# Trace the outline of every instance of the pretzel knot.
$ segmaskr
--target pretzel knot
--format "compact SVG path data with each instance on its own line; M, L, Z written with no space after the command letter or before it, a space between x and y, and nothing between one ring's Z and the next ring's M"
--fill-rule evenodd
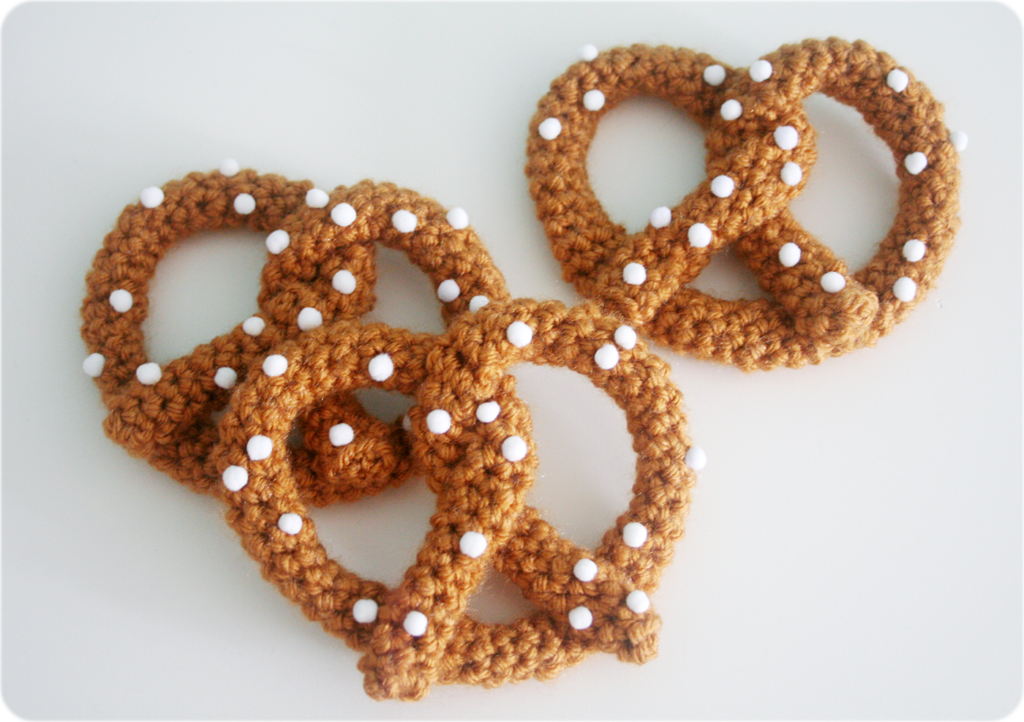
M681 352L736 365L746 370L797 367L872 344L905 317L933 284L950 249L957 226L959 174L955 149L942 119L942 107L922 84L887 55L863 43L831 39L784 46L740 71L689 50L638 45L611 50L568 68L540 101L529 128L527 173L538 213L567 280L609 312L618 313L650 337ZM856 108L892 150L900 183L898 210L894 223L867 266L852 275L840 258L801 228L786 206L804 187L816 156L813 131L802 108L802 99L817 91ZM655 95L674 103L706 130L706 180L674 208L656 207L645 230L631 235L610 220L589 185L585 159L600 118L616 104L637 94ZM715 298L685 285L700 273L714 253L731 244L773 300L732 301Z
M375 302L375 242L404 251L434 282L446 323L460 314L508 296L504 280L460 208L446 212L438 202L394 185L365 181L326 193L307 181L296 182L235 167L208 173L191 173L183 179L144 190L139 202L126 207L94 260L82 309L82 335L91 352L83 367L95 379L110 413L103 425L109 437L196 491L208 491L217 481L206 461L218 435L212 414L226 407L232 387L258 360L271 374L278 357L264 357L274 346L334 320L355 319L372 309ZM173 243L198 232L240 227L267 233L268 260L262 272L257 313L223 335L162 367L147 358L142 324L148 313L148 286L163 255ZM305 431L303 496L318 505L402 482L411 472L403 431L370 417L351 396L324 399L300 424ZM343 412L359 440L349 445L323 421Z
M655 588L681 534L695 474L684 462L689 445L679 392L670 380L668 366L649 352L632 331L589 304L568 309L558 302L517 301L493 304L456 320L440 338L374 324L363 326L342 322L323 327L277 347L286 369L276 376L254 371L235 392L211 458L224 483L217 491L229 503L228 521L269 580L314 620L364 654L359 664L368 694L376 698L421 699L433 683L469 682L492 686L533 676L547 678L593 651L614 652L620 659L640 663L654 656L659 621L646 594ZM409 411L412 456L437 496L437 509L422 548L396 589L364 579L329 558L302 501L297 458L286 442L294 421L326 395L343 395L367 386L414 394L417 404ZM537 462L529 415L506 368L523 362L558 365L585 375L624 410L638 460L632 500L593 552L581 548L562 536L523 500L532 483ZM466 615L467 602L489 565L510 578L539 611L509 624L483 624Z

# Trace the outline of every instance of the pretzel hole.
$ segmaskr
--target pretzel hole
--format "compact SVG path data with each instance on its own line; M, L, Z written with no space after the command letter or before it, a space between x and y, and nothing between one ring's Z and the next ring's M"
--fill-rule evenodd
M625 414L603 390L596 388L587 377L564 368L523 364L510 368L517 381L517 392L529 407L539 463L535 482L526 497L526 503L536 507L544 518L565 537L586 548L597 548L605 532L628 506L635 477L636 456L632 449L632 438L627 430Z
M894 157L888 145L876 135L857 110L820 93L815 93L805 100L804 107L810 122L816 130L817 160L809 174L805 190L790 205L790 209L804 228L846 262L852 271L862 268L869 262L892 225L896 216L899 185Z
M761 288L752 272L733 251L731 245L713 255L710 261L689 286L718 298L729 300L768 298L768 295Z
M382 322L391 326L432 333L443 333L444 325L440 311L440 305L433 282L421 269L412 264L403 252L376 244L375 250L377 280L375 288L376 302L374 307L363 319L363 323Z
M414 403L413 397L396 392L373 387L355 389L353 394L368 413L387 424L391 424L405 415Z
M267 257L265 242L266 234L242 230L197 233L172 245L157 265L154 276L150 282L148 316L143 324L149 359L162 364L188 353L198 345L227 333L258 310L256 299L260 290L260 276Z
M393 588L400 583L407 568L415 562L417 553L430 529L430 516L436 512L437 497L427 487L422 477L413 477L399 487L390 487L373 496L367 496L351 503L335 503L322 508L308 507L307 512L314 520L319 538L329 555L344 567L365 578L379 581Z
M593 191L612 221L623 225L630 233L646 229L652 210L660 206L674 207L704 180L704 131L688 115L660 98L646 96L627 99L611 110L601 119L590 147L587 159L587 169Z
M498 573L492 568L488 567L482 582L469 598L467 610L469 614L482 623L496 624L509 623L521 618L528 616L538 610L538 607L524 597L519 588L506 576Z

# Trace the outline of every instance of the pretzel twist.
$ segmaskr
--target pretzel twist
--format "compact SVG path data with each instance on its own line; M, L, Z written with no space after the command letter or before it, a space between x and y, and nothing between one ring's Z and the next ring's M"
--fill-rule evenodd
M612 340L622 323L601 315L590 305L568 309L556 302L519 301L492 305L457 320L441 338L373 325L333 324L282 345L278 350L287 360L287 370L276 378L255 372L237 389L212 458L226 485L219 491L229 504L228 520L267 576L311 618L365 654L359 664L368 694L377 698L421 699L433 682L495 685L534 676L547 678L593 651L615 652L623 660L643 662L655 654L658 621L645 593L654 589L681 533L694 474L683 462L688 444L679 391L670 383L668 367L640 345L618 348ZM417 403L410 412L413 455L439 499L431 530L402 583L393 590L359 577L328 557L301 502L297 458L285 442L293 422L323 394L340 395L368 385L416 395ZM633 500L594 553L576 547L523 503L536 463L529 417L505 368L517 362L551 363L584 373L624 408L638 458ZM487 564L506 574L541 611L510 624L484 625L465 616L467 598L480 582ZM595 561L597 574L585 582L573 572L581 558ZM496 418L482 422L477 408L495 401L500 409ZM508 329L521 323L533 330L525 344ZM393 373L384 378L373 366L386 353Z
M99 368L90 367L110 412L103 425L109 437L196 491L208 491L215 480L205 462L218 436L212 414L227 405L231 386L274 346L328 320L358 318L375 305L374 242L404 251L436 284L446 323L471 307L509 297L503 278L465 218L452 222L438 202L392 184L365 181L327 193L313 189L312 183L242 170L229 176L221 172L193 173L160 189L147 189L148 197L126 208L94 260L82 309L82 334ZM172 244L199 231L239 227L268 232L268 260L262 272L257 314L228 333L161 367L148 361L142 324L148 313L148 285L162 256ZM303 487L316 504L327 504L357 485L363 492L403 481L412 469L401 447L401 430L370 419L352 399L327 399L308 424L307 447L320 451ZM334 449L322 420L343 414L361 430L359 444L349 449Z
M553 83L530 124L527 172L537 209L566 279L653 338L681 352L736 365L746 370L797 367L872 344L902 319L932 285L943 264L958 224L958 174L956 153L942 120L942 109L925 87L890 57L859 41L852 43L832 38L783 47L742 72L687 50L641 46L613 49L588 62L577 63ZM786 206L804 186L816 156L811 129L800 103L812 92L822 92L856 108L893 151L900 181L899 208L895 222L870 264L852 276L843 261L800 227ZM636 235L611 222L590 189L584 161L600 117L619 101L641 92L667 98L707 130L707 179L681 203ZM773 300L729 301L686 287L716 252L731 243ZM561 130L552 138L545 138L540 126L557 118ZM595 110L587 110L587 93L601 92L605 101ZM922 261L916 249L904 255L903 246L912 241L928 247ZM711 67L720 68L718 85L711 85L706 74ZM904 88L899 76L888 82L894 69L908 81Z

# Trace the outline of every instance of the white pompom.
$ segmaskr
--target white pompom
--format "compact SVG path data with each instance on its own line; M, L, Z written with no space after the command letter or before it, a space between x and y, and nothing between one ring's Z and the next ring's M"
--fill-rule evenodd
M394 369L393 361L388 353L382 353L373 357L368 364L368 373L372 380L379 382L383 382L392 376Z
M833 271L823 274L820 282L822 289L829 293L836 293L845 288L846 280L842 274Z
M109 303L114 309L120 313L124 313L131 309L133 305L133 298L131 293L124 289L117 289L110 294L109 299Z
M718 64L714 64L706 67L703 72L703 78L706 83L713 86L718 86L726 79L726 71L724 67Z
M435 409L428 414L426 420L428 430L434 434L443 434L449 431L452 424L452 420L450 414L446 411L442 409Z
M241 215L247 215L253 212L256 207L256 202L254 197L247 193L242 193L235 197L233 204L234 210Z
M553 140L561 133L561 122L556 118L550 117L540 123L538 127L538 132L543 139L548 140Z
M605 344L598 349L594 356L595 362L598 367L604 370L609 370L615 367L619 361L619 353L616 347L612 344Z
M666 227L670 224L672 215L671 209L665 206L661 206L654 209L650 214L649 221L652 227L660 229Z
M263 372L269 377L278 377L284 374L287 370L288 366L288 362L285 356L278 354L274 354L266 357L263 362L262 367Z
M886 78L887 85L896 92L901 92L906 89L909 83L909 77L907 73L902 70L897 68L889 72Z
M139 382L144 385L154 385L159 381L162 375L162 371L159 365L153 362L149 362L138 366L136 370L136 377Z
M357 285L357 281L353 273L347 270L339 270L332 276L332 287L336 290L345 295L349 295L355 291Z
M439 284L437 291L437 296L442 302L447 303L452 301L459 297L461 290L457 282L452 279L448 279Z
M398 210L392 216L392 224L395 229L402 233L409 233L414 231L418 224L418 219L414 214L406 210Z
M584 106L587 110L594 111L600 110L605 105L605 97L602 91L594 89L585 93L583 99Z
M307 206L318 209L326 207L329 201L329 197L328 193L318 188L314 188L307 191L305 198Z
M247 335L255 337L259 335L265 329L266 323L263 319L257 316L253 316L243 321L242 328Z
M738 100L730 99L723 103L720 109L721 117L727 121L737 120L742 114L742 106Z
M236 384L238 374L233 368L227 367L219 367L214 375L214 383L219 387L223 389L231 389Z
M340 227L348 227L355 221L357 214L353 206L348 203L344 202L335 206L331 211L331 217L333 222Z
M780 176L783 182L790 186L795 186L802 180L802 169L797 163L791 162L786 162L783 166L781 170Z
M593 44L586 44L578 51L581 59L588 62L594 60L598 55L598 50Z
M323 323L323 317L320 311L312 307L305 307L299 313L297 319L297 324L300 330L307 331L320 327Z
M733 192L735 188L735 182L731 177L724 175L719 175L712 180L710 185L711 191L716 197L723 198L729 197Z
M152 186L144 189L140 194L140 203L146 208L152 209L160 205L163 201L165 197L163 191L158 187Z
M286 248L287 248L290 242L290 236L286 231L279 229L270 233L266 239L266 247L271 254L278 254Z
M905 259L910 262L917 262L924 258L926 251L926 244L918 239L911 239L906 242L902 249L902 254Z
M906 156L904 164L907 171L912 175L917 175L923 171L928 165L928 160L926 155L921 152L913 152Z
M626 284L633 285L641 285L646 281L647 275L645 267L637 262L632 262L623 267L623 280Z
M792 126L787 125L776 128L773 135L776 145L783 150L790 150L796 147L799 141L799 132Z
M332 446L337 447L348 446L354 439L354 431L353 427L346 423L339 423L332 426L329 430L328 435Z
M236 492L245 487L248 482L248 473L246 469L240 466L232 465L226 468L222 475L222 481L224 485L229 491Z
M372 623L376 620L378 613L378 604L374 600L368 599L360 599L353 604L352 613L354 619L357 623L364 624Z
M691 247L700 248L708 247L712 239L712 233L709 227L703 223L694 223L688 230L687 234L689 243Z
M572 609L568 614L568 619L571 626L577 630L581 630L589 628L593 622L593 616L589 609L583 606Z
M469 531L462 535L459 543L460 551L467 556L474 559L478 558L484 554L487 548L487 538L482 534L475 531Z
M446 219L449 225L456 230L460 230L466 228L469 224L469 218L467 212L460 207L454 207L447 212Z
M428 626L428 619L423 613L414 610L409 612L406 616L403 622L403 627L407 633L414 637L419 637L426 633Z
M964 131L956 130L950 133L949 138L955 149L959 152L964 151L967 147L969 139L967 134Z
M234 158L226 158L219 164L219 170L221 174L227 177L232 177L240 171L240 165Z
M650 600L646 593L641 590L635 590L626 597L626 604L629 609L635 613L642 614L646 612L650 607Z
M84 372L89 376L93 378L99 377L102 373L105 363L105 357L99 353L92 353L84 359L82 366Z
M487 305L489 303L489 299L482 295L477 295L471 299L468 307L471 312L475 312Z
M525 440L518 436L510 436L503 441L501 449L503 457L507 460L514 463L520 461L525 458L528 452L528 446Z
M788 268L794 266L800 261L802 254L800 247L796 244L792 242L787 242L779 249L778 256L781 265Z
M703 449L697 446L691 446L687 452L684 459L684 463L694 471L699 471L705 468L708 459L706 454Z
M626 350L631 350L636 346L638 338L635 330L627 325L622 325L615 331L614 338L615 342L621 347Z
M637 522L630 522L623 527L622 534L624 543L631 548L639 548L644 545L648 537L648 532L645 526Z
M519 321L515 321L508 326L506 333L506 338L510 343L518 348L523 348L530 344L533 338L533 330L525 322Z
M756 82L762 82L766 80L771 76L773 69L769 61L762 59L760 59L751 64L748 72L751 79Z
M479 421L483 423L490 423L497 419L500 413L500 405L494 401L490 401L479 404L476 410L476 416Z
M273 450L273 443L271 439L264 435L253 435L247 442L246 447L247 455L251 461L260 461L269 458Z
M574 566L573 571L574 575L578 580L586 583L592 581L596 577L598 570L598 566L593 560L586 558L581 558Z
M281 515L278 520L278 528L283 532L292 536L296 535L301 531L303 524L302 518L297 514L289 512Z
M893 293L900 301L907 302L913 301L916 296L917 290L917 283L908 277L901 277L893 284Z

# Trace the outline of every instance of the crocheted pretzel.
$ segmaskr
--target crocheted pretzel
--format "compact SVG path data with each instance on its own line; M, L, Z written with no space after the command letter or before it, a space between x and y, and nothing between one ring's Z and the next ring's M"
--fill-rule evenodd
M221 492L230 505L228 520L268 577L311 618L366 654L360 662L370 696L419 699L433 681L495 685L532 676L547 678L594 650L613 651L622 659L641 663L655 653L658 619L650 609L646 592L653 591L679 537L695 474L684 463L688 443L679 393L669 379L669 367L649 353L630 330L588 305L569 309L555 302L518 301L489 307L457 320L440 339L374 324L362 327L342 323L321 329L280 347L288 368L279 378L253 373L237 390L221 425L221 442L212 455L225 483ZM285 443L293 420L323 393L339 393L370 385L417 395L417 404L410 412L414 453L439 501L423 548L399 587L388 592L382 584L362 579L328 557L300 500L294 458ZM515 381L504 369L518 362L553 363L585 374L624 408L638 457L634 498L594 554L578 548L522 503L537 466L526 408L514 393ZM464 615L468 596L481 580L487 562L511 578L541 611L510 624L482 624Z
M390 184L362 183L327 194L307 181L293 182L276 175L259 175L226 161L222 172L196 173L143 192L139 203L127 206L93 262L82 310L82 335L92 353L82 367L95 379L110 413L103 424L108 436L196 491L206 491L216 482L205 462L218 434L211 414L227 405L230 388L270 347L334 318L357 318L374 306L374 240L402 250L436 282L446 322L471 307L508 296L503 280L460 208L446 214L437 202ZM257 315L164 367L147 360L142 324L148 312L147 286L169 245L199 231L243 226L267 233L268 261L263 270ZM378 488L401 481L410 472L401 432L365 415L352 399L336 398L311 415L305 433L309 455L316 458L315 472L303 486L311 503L326 504L362 479ZM335 448L327 421L343 413L359 433L349 448Z
M914 128L911 139L933 131L936 121L914 122L922 114L942 113L922 86L893 102L894 88L883 86L884 68L896 64L859 42L851 55L850 44L831 38L824 53L809 40L802 55L784 47L740 73L689 50L638 46L614 49L571 67L542 99L530 127L527 173L539 215L568 280L660 341L680 351L737 365L746 370L811 364L873 341L868 329L880 314L876 290L861 283L843 283L847 267L825 247L800 231L785 206L802 188L815 157L813 134L799 101L817 89L858 108L902 160L906 152L899 131ZM674 209L656 208L646 231L630 235L609 220L589 186L584 160L600 116L621 99L640 92L668 97L706 129L708 179ZM731 242L775 301L723 301L682 285L694 278L716 252ZM939 185L956 193L956 164L941 166ZM915 216L914 194L901 189L901 216ZM888 253L885 244L869 267L876 269ZM547 139L544 125L560 127L557 135ZM955 201L940 215L955 216ZM928 139L949 146L944 128L941 138ZM561 133L561 118L567 119L568 130Z

